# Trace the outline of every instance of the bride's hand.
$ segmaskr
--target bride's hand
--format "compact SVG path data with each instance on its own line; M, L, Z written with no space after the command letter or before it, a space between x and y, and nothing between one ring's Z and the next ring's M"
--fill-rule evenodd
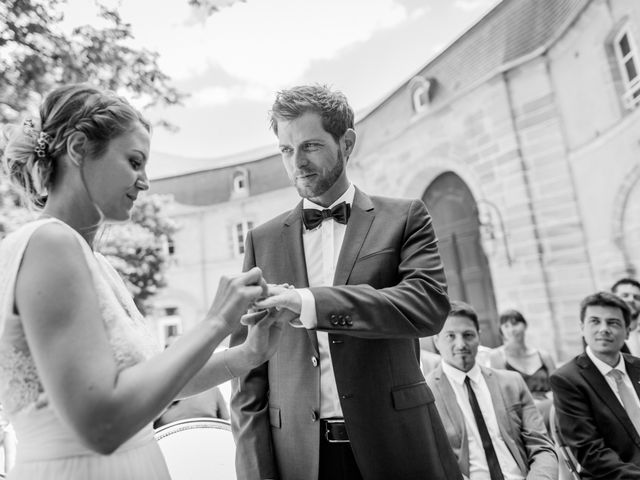
M280 310L272 309L255 312L251 312L243 316L242 322L248 326L248 332L246 340L243 344L243 348L251 362L256 366L260 365L269 359L276 351L281 337L283 326L288 322L294 319L297 315L290 311L285 309Z

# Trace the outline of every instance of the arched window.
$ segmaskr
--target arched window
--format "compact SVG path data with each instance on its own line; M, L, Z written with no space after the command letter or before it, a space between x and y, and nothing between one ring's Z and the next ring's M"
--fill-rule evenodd
M249 192L249 180L248 171L244 168L238 168L233 172L232 181L232 197L248 196Z
M435 89L436 81L434 78L426 78L422 76L415 76L409 83L409 88L411 95L413 109L415 113L419 113L425 111L431 103Z

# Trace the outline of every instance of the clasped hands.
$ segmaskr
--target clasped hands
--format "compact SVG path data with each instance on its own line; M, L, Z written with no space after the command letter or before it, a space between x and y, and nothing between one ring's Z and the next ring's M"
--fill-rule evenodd
M272 285L262 282L262 295L257 299L253 301L248 311L241 317L240 322L248 328L247 336L243 345L248 354L248 358L252 358L255 365L259 365L270 358L276 351L282 332L283 327L286 322L292 325L294 321L299 321L301 306L301 298L294 288L286 284L278 285Z
M276 316L280 314L287 317L289 323L298 318L301 311L301 307L302 303L300 294L295 291L295 287L288 284L265 284L263 286L263 295L254 301L248 312L242 316L241 321L242 325L254 325L258 322L270 316Z

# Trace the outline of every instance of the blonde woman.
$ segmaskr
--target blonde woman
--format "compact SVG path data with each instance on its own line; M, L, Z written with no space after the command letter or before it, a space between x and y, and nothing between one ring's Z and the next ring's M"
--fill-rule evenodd
M207 315L193 330L162 352L117 274L91 246L101 223L127 220L138 195L150 187L145 168L150 156L150 124L121 97L86 85L70 85L54 90L45 99L38 116L10 129L2 158L8 177L34 205L43 207L41 217L7 236L0 246L0 397L19 440L16 463L9 475L10 480L169 479L168 471L154 437L151 422L177 397L198 393L265 362L275 350L285 316L272 314L252 326L245 343L214 356L214 348L237 326L248 307L268 289L257 267L233 278L223 278Z

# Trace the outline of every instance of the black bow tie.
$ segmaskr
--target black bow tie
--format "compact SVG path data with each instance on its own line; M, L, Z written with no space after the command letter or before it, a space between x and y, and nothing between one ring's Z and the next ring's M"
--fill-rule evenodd
M339 223L346 224L350 214L350 205L345 202L343 202L330 209L319 210L317 209L303 209L303 222L307 230L313 229L319 226L325 218L332 218Z

